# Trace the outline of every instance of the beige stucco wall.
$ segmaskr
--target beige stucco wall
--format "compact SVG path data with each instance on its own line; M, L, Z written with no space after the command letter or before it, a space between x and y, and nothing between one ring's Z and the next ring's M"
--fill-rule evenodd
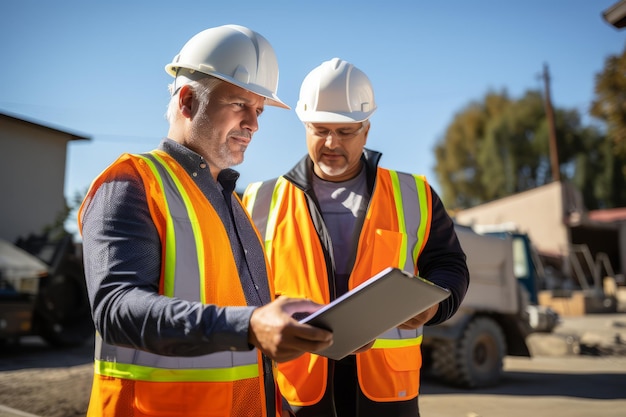
M45 226L53 224L64 208L64 184L66 164L66 149L68 141L72 139L71 135L63 132L14 119L0 117L0 237L13 242L20 236L26 236L31 233L41 233Z
M564 225L564 213L572 209L571 200L564 204L564 196L562 183L554 182L547 185L525 192L458 212L454 217L460 225L475 226L507 225L528 234L538 250L543 252L564 254L567 250L569 242L568 228Z

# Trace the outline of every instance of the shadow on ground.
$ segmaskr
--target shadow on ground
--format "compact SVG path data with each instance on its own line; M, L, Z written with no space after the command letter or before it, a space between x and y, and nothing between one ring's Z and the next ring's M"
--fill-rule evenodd
M27 337L19 341L19 343L4 343L0 345L0 371L4 371L23 370L37 368L61 368L93 363L94 346L93 341L86 343L80 347L62 348L51 347L37 337Z
M456 388L444 385L427 376L423 378L420 394L428 395L447 394L472 395L483 394L488 395L531 396L571 397L602 400L619 399L626 399L626 373L546 373L507 371L504 375L499 385L491 388L471 389Z

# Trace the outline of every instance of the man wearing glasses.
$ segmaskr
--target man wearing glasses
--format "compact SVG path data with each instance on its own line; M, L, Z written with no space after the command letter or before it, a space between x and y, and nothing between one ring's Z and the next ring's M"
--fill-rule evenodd
M274 276L276 294L307 298L322 304L327 304L390 265L425 278L452 291L449 298L386 333L348 357L338 361L307 353L295 360L279 364L277 380L282 392L299 417L320 416L353 417L394 416L419 416L418 401L421 355L422 326L442 323L455 313L464 297L469 281L465 255L457 239L452 222L439 198L423 177L378 167L381 154L365 148L370 128L370 118L376 109L372 85L365 74L349 62L336 58L321 64L307 75L302 83L296 111L305 128L308 153L292 170L279 178L249 185L244 195L244 202L260 232ZM370 306L384 314L386 307L382 303ZM355 317L355 326L368 326Z

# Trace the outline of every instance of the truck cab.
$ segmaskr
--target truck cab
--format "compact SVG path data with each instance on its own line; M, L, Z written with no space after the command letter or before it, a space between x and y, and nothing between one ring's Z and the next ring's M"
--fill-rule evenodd
M424 330L423 348L425 367L432 375L446 383L468 388L490 386L499 383L503 370L503 360L506 355L530 357L530 352L525 338L534 331L551 331L557 323L558 317L555 312L537 305L538 274L541 270L537 266L531 243L526 234L504 232L480 234L469 227L455 225L457 235L466 254L470 278L470 284L466 296L456 314L446 322L435 326L426 326Z

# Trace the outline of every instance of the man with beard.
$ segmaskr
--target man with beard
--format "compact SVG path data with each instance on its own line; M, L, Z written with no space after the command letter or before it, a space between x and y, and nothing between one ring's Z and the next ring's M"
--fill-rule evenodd
M395 267L427 279L451 291L450 297L377 338L373 343L338 361L308 353L292 361L278 365L278 385L298 417L324 416L341 417L419 417L418 400L423 325L438 324L450 318L457 310L467 291L469 276L465 255L458 241L452 222L439 198L424 177L378 167L380 153L364 148L370 129L370 118L376 109L372 85L365 74L349 62L335 58L323 63L308 74L302 83L296 113L304 124L308 154L290 171L279 178L249 185L244 195L244 202L266 243L265 249L274 275L276 294L308 298L318 303L329 303L387 267ZM370 306L385 315L385 304ZM355 326L368 326L355 318Z
M273 361L285 361L330 345L333 337L329 332L299 323L291 317L295 311L315 311L319 306L307 300L282 297L277 300L257 233L234 191L238 173L229 167L241 163L266 105L288 108L277 96L278 67L273 48L261 35L243 26L229 25L204 30L190 39L165 69L174 78L167 116L170 126L168 134L157 149L143 154L124 154L95 179L79 211L79 226L83 239L86 279L96 332L95 372L88 416L100 416L277 416L288 415L288 406L275 386Z

